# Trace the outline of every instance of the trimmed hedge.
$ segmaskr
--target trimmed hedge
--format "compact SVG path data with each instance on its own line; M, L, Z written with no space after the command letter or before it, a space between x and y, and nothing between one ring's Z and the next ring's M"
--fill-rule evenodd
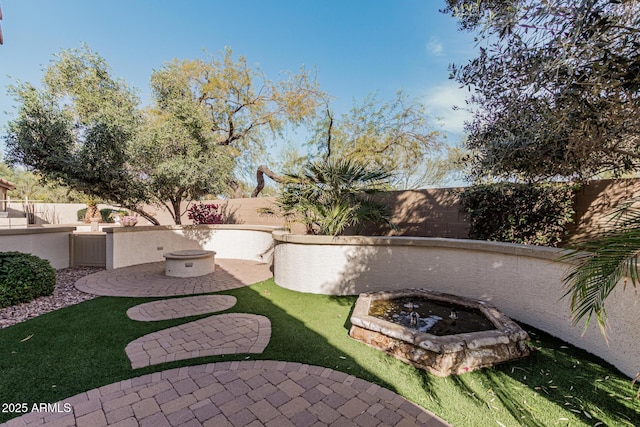
M574 187L566 184L545 183L538 184L497 183L471 186L460 192L459 196L469 224L469 237L473 239L499 241L557 247L565 235L567 225L574 221L573 201Z
M55 271L49 262L31 254L16 252L0 252L0 308L31 301L39 296L50 295L53 293L56 282L56 276Z

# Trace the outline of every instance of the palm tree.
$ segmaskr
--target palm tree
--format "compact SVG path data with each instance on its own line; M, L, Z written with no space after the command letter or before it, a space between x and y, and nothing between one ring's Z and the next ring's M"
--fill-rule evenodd
M308 234L340 235L350 228L357 233L368 223L392 225L390 221L391 212L388 206L374 199L372 195L388 189L390 173L379 169L369 169L367 164L351 159L326 159L307 163L301 173L288 175L284 179L284 187L281 194L277 199L277 205L284 216L296 219L305 224Z
M605 300L622 279L625 289L629 281L634 288L640 280L638 258L640 251L640 199L632 199L612 212L611 223L612 227L607 231L576 245L576 249L561 258L574 262L574 267L564 279L565 284L568 289L565 296L571 295L571 311L574 323L577 324L581 319L585 319L585 328L594 314L603 334L606 321Z

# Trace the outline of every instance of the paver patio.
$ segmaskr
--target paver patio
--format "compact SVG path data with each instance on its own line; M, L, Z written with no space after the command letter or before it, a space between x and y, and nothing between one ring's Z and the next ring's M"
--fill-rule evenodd
M107 296L142 297L158 297L187 295L216 292L240 287L269 279L272 275L269 264L260 263L252 261L216 258L216 272L209 274L189 279L165 276L164 271L164 263L160 262L137 265L104 271L84 277L76 282L76 287L81 291L96 295Z
M101 387L63 400L58 407L63 409L57 413L31 413L3 424L0 427L21 427L41 425L98 427L103 426L263 426L283 427L290 426L420 426L437 427L449 425L434 415L391 391L369 382L332 369L296 363L272 361L243 361L239 362L225 362L178 368L146 375Z

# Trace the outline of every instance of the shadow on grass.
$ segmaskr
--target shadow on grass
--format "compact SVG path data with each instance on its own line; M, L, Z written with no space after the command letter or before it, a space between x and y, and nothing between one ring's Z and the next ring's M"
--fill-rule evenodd
M535 349L530 357L516 362L481 371L484 381L492 387L496 394L516 419L520 419L522 425L535 427L549 425L540 421L542 415L520 397L524 389L532 391L534 395L563 408L586 425L607 425L636 426L640 419L640 401L633 399L633 391L630 380L619 372L616 368L597 357L527 325L521 325L529 334Z

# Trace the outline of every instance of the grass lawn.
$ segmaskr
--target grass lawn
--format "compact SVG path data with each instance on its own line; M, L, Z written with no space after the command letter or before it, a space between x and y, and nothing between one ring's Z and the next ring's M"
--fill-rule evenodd
M539 349L527 359L454 377L438 378L393 359L348 337L349 317L356 297L335 297L298 293L281 288L269 280L248 287L222 292L237 297L238 303L226 312L254 313L268 316L272 326L272 339L263 354L215 356L170 363L133 370L123 350L129 342L145 334L200 318L204 316L156 322L138 322L126 318L127 308L153 299L102 297L50 313L0 331L0 403L52 403L83 391L121 380L175 367L230 360L263 359L291 361L323 366L349 373L384 386L427 408L455 426L640 426L640 401L636 399L630 380L601 360L525 325L532 338L532 344ZM14 416L0 412L0 423Z

